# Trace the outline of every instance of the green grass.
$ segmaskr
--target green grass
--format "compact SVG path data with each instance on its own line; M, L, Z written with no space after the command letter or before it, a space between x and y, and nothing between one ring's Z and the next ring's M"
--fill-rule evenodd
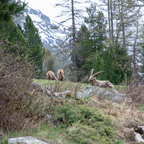
M77 83L66 81L60 82L62 81L55 81L44 79L34 79L33 83L34 82L37 82L42 84L44 88L47 84L48 85L52 87L56 87L54 88L58 87L56 88L60 90L58 91L65 91L66 90L75 91L75 89L79 90L88 85L90 84L82 83Z
M41 120L42 124L39 125L34 127L30 127L29 129L21 131L15 132L10 131L9 135L6 135L2 138L3 142L0 142L0 144L8 144L8 139L13 137L17 137L32 136L36 138L40 139L44 141L50 140L64 144L95 144L93 143L100 144L122 144L123 142L124 141L117 139L116 127L111 121L109 117L104 116L98 109L100 109L96 106L92 106L88 105L88 101L90 101L90 98L89 98L81 100L70 99L72 98L69 99L57 100L53 100L53 103L48 99L42 103L40 103L40 107L44 107L43 112L42 110L43 115L51 114L54 118L53 123L48 122L48 124L44 122L44 116ZM46 79L35 79L32 81L40 83L45 87L47 85L51 85L49 86L56 87L60 91L68 90L72 91L79 90L86 86L91 84L80 83L68 82L63 82L49 81ZM117 86L116 88L124 89L125 88L121 86Z
M116 143L116 129L115 125L111 122L110 118L108 117L103 116L97 109L86 105L84 105L78 101L74 104L68 102L64 104L60 104L56 106L52 106L55 107L51 113L52 114L54 118L53 123L48 122L48 124L43 121L43 123L39 125L34 128L30 128L26 130L15 132L10 131L9 135L4 135L6 136L2 139L6 141L0 144L7 144L7 141L9 138L16 137L32 136L46 142L49 141L53 141L56 143L60 141L64 144L86 144L93 143L97 142L97 144L114 144L115 141ZM122 143L117 143L120 144Z
M47 85L49 85L53 87L58 84L61 89L61 91L67 90L74 91L75 91L76 86L78 89L79 90L86 86L91 85L90 83L78 83L67 81L62 82L60 81L55 81L44 79L34 79L34 83L35 82L41 83L44 87ZM114 88L121 93L125 93L129 88L128 86L120 85L114 85Z
M13 132L12 131L8 134L10 135L5 135L3 138L3 140L1 140L0 144L8 144L8 139L10 138L23 137L27 136L31 136L44 141L49 141L47 140L51 141L49 140L54 141L61 140L64 136L66 133L64 129L60 129L60 128L53 126L55 125L49 125L44 123L42 124L41 125L36 127L37 128L30 128L28 131L28 129L23 131Z

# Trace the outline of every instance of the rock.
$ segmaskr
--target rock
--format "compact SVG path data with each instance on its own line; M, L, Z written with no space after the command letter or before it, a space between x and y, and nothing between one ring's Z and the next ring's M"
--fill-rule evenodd
M143 135L139 134L141 133L134 132L135 136L135 140L139 143L144 143L144 140Z
M33 88L42 92L43 92L43 87L41 83L35 82L37 83L32 83L32 88Z
M123 129L123 130L125 138L129 140L129 141L133 141L134 143L135 139L135 136L133 128L129 129L130 128L127 128Z
M51 90L53 88L51 86L47 85L45 86L45 90Z
M72 97L73 96L73 92L72 92L68 90L61 92L54 92L52 91L50 86L46 86L44 92L45 90L45 93L54 98L63 98Z
M53 121L53 116L48 114L45 116L45 123L48 123Z
M107 88L102 88L94 86L88 86L84 87L81 91L77 92L76 97L77 99L81 99L89 97L96 96L102 99L107 99L111 100L115 102L121 102L125 100L126 99L126 95L125 94L121 94L117 91L115 89Z
M59 98L64 98L68 97L70 93L73 93L71 91L67 90L62 92L57 92L53 93L53 96Z
M24 137L12 138L8 140L8 144L49 144L47 143L37 139L30 136L28 136Z

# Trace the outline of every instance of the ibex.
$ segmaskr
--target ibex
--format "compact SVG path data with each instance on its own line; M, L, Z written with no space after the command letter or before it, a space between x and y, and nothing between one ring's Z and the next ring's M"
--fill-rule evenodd
M56 80L57 82L57 79L53 71L48 71L46 75L47 75L47 79L50 80Z
M57 72L57 77L58 81L64 81L65 78L63 69L59 69Z
M103 71L98 72L94 74L93 75L94 68L93 70L92 68L90 77L88 81L90 81L93 86L96 86L106 88L114 88L113 84L111 82L107 81L103 80L105 81L98 80L94 77L97 76L99 74L105 72Z

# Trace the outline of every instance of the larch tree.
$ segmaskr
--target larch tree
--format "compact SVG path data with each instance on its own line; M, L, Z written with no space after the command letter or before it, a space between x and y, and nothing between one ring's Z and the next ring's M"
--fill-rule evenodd
M83 10L82 9L81 5L85 3L88 3L84 0L80 2L75 0L64 0L60 3L56 4L57 8L58 6L62 8L62 10L59 16L57 17L64 17L64 21L63 19L60 23L60 26L65 24L67 23L71 23L70 26L66 27L66 28L69 32L69 33L65 41L68 40L70 50L73 56L72 55L73 68L74 73L73 73L75 78L77 77L76 74L77 76L76 72L77 68L76 59L76 31L77 27L79 24L80 20L82 20L83 14L81 13L85 11ZM77 81L76 79L73 81Z
M143 5L142 1L138 0L134 1L136 0L108 0L108 2L104 0L102 0L106 5L108 8L108 13L109 31L109 39L113 39L111 41L119 44L128 52L131 57L129 60L132 62L133 68L133 75L134 77L137 75L138 71L137 72L139 52L140 47L139 42L140 28L138 27L141 27L140 24L142 13L141 14L141 9L143 6ZM111 44L110 42L109 46ZM142 3L139 3L140 2Z

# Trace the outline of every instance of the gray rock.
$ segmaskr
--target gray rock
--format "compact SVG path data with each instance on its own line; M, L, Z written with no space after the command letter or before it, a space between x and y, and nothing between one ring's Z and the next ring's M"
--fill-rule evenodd
M45 117L45 122L47 123L52 122L54 118L53 117L52 115L47 114Z
M12 138L8 140L8 144L49 144L47 143L37 139L30 136L28 136L24 137Z
M32 88L33 88L42 92L43 92L43 87L41 83L35 82L37 83L32 83Z
M144 143L144 138L143 138L141 134L140 136L140 134L135 132L134 135L135 133L135 140L139 143Z
M45 90L51 90L53 88L51 86L47 85L45 86Z
M67 94L67 93L71 93L71 91L67 90L66 91L60 92L55 92L53 95L58 98L66 98Z
M61 92L52 92L52 91L50 87L46 87L48 88L45 88L45 93L54 98L64 98L68 97L69 94L72 93L72 92L68 90Z
M117 91L114 89L108 88L104 88L93 86L88 86L84 87L81 91L77 92L76 97L77 99L81 99L89 97L96 96L102 99L107 99L111 100L115 102L121 102L125 100L126 99L126 95L125 94L121 94Z

